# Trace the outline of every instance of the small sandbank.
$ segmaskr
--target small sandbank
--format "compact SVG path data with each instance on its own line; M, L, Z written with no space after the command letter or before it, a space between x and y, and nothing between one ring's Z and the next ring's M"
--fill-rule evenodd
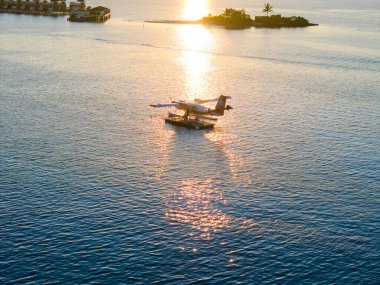
M145 23L155 23L172 24L202 24L202 20L146 20Z

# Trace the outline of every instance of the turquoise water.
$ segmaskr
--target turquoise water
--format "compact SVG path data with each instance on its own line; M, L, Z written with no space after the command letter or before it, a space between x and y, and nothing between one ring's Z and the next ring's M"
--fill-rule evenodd
M217 13L225 7L245 8L250 14L259 14L262 4L249 1L115 1L89 1L92 6L102 4L112 8L112 19L104 24L71 23L62 18L0 14L0 283L5 284L286 284L376 284L380 276L380 32L380 9L378 1L368 1L364 4L356 1L303 1L273 2L276 12L289 16L302 15L321 26L302 29L254 29L235 31L212 27L154 24L143 23L143 19L187 19L196 17L201 13ZM176 99L210 98L221 94L231 96L234 109L218 122L214 131L192 131L165 125L162 119L167 111L151 109L149 104Z

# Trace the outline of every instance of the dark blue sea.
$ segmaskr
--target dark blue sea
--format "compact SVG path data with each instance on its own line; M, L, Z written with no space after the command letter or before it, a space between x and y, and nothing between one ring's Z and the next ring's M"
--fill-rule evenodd
M196 19L209 13L218 14L226 7L245 8L251 15L262 15L262 2L222 0L129 0L96 0L86 3L92 6L101 5L112 8L112 19L104 24L70 23L65 18L7 14L0 14L0 284L364 284L380 284L380 1L324 1L310 0L272 1L275 12L287 16L302 16L321 25L302 29L260 29L234 30L198 25L145 24L143 20ZM152 109L148 104L216 97L222 94L231 96L230 104L235 108L218 121L213 131L193 131L168 125L163 121L168 109Z

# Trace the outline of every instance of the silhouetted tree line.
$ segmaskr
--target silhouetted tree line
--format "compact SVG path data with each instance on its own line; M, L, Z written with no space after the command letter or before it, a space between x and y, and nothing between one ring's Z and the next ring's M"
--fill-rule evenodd
M231 8L226 8L222 14L217 16L214 16L210 14L207 17L203 17L202 20L203 23L207 23L220 25L227 26L242 26L240 27L248 26L252 26L253 22L249 14L246 13L244 9L240 10L238 10Z

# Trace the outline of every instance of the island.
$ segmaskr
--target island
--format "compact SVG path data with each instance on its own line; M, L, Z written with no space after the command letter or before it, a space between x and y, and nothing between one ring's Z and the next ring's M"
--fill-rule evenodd
M271 5L265 3L263 11L267 13L267 16L256 16L254 21L251 17L244 9L239 10L231 8L226 8L222 14L214 16L210 14L202 19L190 21L188 20L180 21L182 20L172 20L150 21L144 21L149 23L184 24L198 24L222 26L227 29L244 29L253 27L260 28L298 28L312 26L317 26L318 24L311 23L305 18L297 16L287 17L283 17L280 15L273 15L269 16L269 13L273 11Z

